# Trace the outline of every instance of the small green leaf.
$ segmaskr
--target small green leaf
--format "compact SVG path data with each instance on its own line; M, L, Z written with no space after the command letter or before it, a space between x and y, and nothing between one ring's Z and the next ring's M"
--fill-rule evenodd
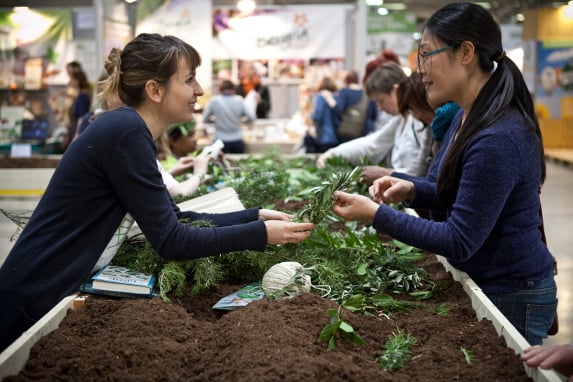
M350 325L343 321L341 321L340 326L340 330L344 332L345 333L353 333L354 331L354 330L351 325Z
M356 273L361 276L365 275L367 271L368 267L368 264L364 263L357 268L357 272Z

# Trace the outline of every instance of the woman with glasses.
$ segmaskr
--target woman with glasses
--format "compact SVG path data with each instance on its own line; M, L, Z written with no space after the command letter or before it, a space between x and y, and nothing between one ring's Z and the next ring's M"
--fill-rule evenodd
M531 344L541 344L554 320L557 304L553 259L544 241L539 191L546 174L541 133L529 91L518 68L504 53L499 26L490 14L480 6L472 3L452 3L438 10L427 22L421 41L418 61L430 104L439 104L449 101L455 101L461 108L453 122L454 134L441 164L437 180L404 180L388 176L376 180L370 188L370 197L338 192L334 212L345 219L371 221L376 229L401 241L446 257L451 264L469 275L497 307ZM387 203L406 202L413 208L443 209L446 213L446 221L440 222L417 218L391 208Z

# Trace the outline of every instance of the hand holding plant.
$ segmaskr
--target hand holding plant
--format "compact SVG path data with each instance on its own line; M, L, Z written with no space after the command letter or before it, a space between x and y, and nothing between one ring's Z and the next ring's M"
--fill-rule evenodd
M379 205L367 197L356 194L351 194L339 191L334 193L336 200L332 211L337 215L348 221L355 221L372 222L379 206Z

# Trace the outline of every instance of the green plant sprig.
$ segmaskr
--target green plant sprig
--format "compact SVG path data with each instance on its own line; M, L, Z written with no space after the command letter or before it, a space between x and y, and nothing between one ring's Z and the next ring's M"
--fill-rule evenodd
M324 180L320 186L314 187L307 191L310 196L311 196L310 201L296 216L296 221L308 221L317 224L323 221L330 212L335 202L333 194L336 191L350 191L354 179L360 167L355 167L352 171L339 173L335 172L332 174L331 179Z
M465 360L468 365L471 365L473 360L475 360L475 357L471 350L461 347L460 350L463 355Z
M327 351L332 351L335 347L335 336L339 333L345 338L359 345L366 345L365 341L357 335L351 325L350 325L340 318L340 312L341 306L337 309L328 309L327 314L331 322L325 326L321 331L319 338L320 341L328 341Z
M411 356L411 348L417 344L417 339L409 334L411 333L406 334L398 328L397 333L393 333L391 337L385 342L383 354L379 358L379 362L384 371L402 369L407 361Z

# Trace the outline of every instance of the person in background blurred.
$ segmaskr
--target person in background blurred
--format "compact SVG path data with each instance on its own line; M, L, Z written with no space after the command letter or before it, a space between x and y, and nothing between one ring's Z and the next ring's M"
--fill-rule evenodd
M429 167L426 175L428 179L434 181L437 179L439 166L448 142L451 137L450 128L453 119L459 110L459 106L453 102L449 102L435 109L434 116L430 124L432 135L430 151L428 155ZM370 166L364 166L361 172L359 181L369 186L378 178L389 175L405 179L413 178L413 175L399 172L392 168L388 168L380 166L368 165ZM421 120L427 120L427 117L419 116L415 106L412 109L415 116ZM445 140L446 144L442 145Z
M371 100L363 89L359 84L359 79L357 71L351 70L346 75L344 79L345 86L338 92L335 98L335 103L334 107L336 112L343 121L345 115L351 108L353 112L358 114L352 119L358 119L362 121L362 125L353 127L357 133L353 136L345 136L339 131L339 139L343 142L355 138L366 135L373 132L377 129L376 124L378 116L378 109L375 101Z
M340 120L335 110L329 104L329 98L331 101L337 91L336 82L330 77L326 76L322 78L315 95L314 105L311 117L313 122L313 126L307 133L304 139L306 153L322 153L328 149L339 144L337 134L337 130Z
M106 98L100 96L101 86L108 76L105 71L100 76L96 85L95 106L93 109L86 113L78 120L78 124L75 135L74 139L76 139L78 135L82 133L101 112L108 110L112 110L117 108L123 105L123 104L118 94L114 94L110 95Z
M363 87L364 86L371 74L380 66L385 63L391 62L400 65L400 60L397 54L393 51L388 49L383 49L378 56L368 62L365 67L365 71L362 80ZM377 119L375 123L375 130L379 129L387 123L393 116L382 110L378 109ZM376 103L372 100L371 102Z
M90 111L92 102L92 88L85 73L82 71L74 71L72 74L72 79L71 83L77 88L77 94L72 104L71 111L71 116L69 134L68 133L70 143L74 140L81 118Z
M241 96L246 99L252 91L256 104L255 111L256 118L268 118L271 108L271 100L269 88L262 83L261 78L257 70L257 66L252 62L243 62L239 75L239 83L236 89L236 94Z
M232 81L224 80L219 87L219 95L214 96L208 103L203 113L203 123L214 122L215 130L213 141L220 139L224 144L223 152L228 153L245 153L245 143L243 139L243 134L242 123L250 124L257 118L250 113L243 101L243 97L235 94L235 87Z
M319 168L323 166L330 157L342 157L354 165L362 164L364 159L374 164L384 163L386 167L394 168L395 170L417 176L425 175L428 164L428 156L431 138L431 132L428 126L435 112L427 102L423 85L419 74L414 74L408 77L400 66L393 63L386 63L381 66L369 77L365 88L368 95L377 102L379 108L394 116L385 126L373 133L341 144L327 151L318 157L316 163ZM419 117L424 119L417 119L414 110Z

